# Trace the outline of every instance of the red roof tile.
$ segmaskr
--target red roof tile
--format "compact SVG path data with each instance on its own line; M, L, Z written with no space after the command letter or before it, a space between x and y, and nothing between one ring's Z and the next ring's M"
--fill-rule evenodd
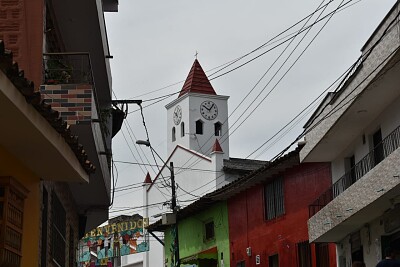
M223 152L223 151L219 142L217 138L213 146L212 152Z
M178 98L183 95L189 92L199 93L203 94L216 95L216 93L197 59L195 59L195 60L178 97Z
M24 72L20 70L17 63L13 61L13 55L11 51L5 49L4 41L0 40L0 69L10 80L26 99L27 103L31 104L65 140L72 150L87 174L94 173L96 168L88 158L88 156L82 145L78 141L78 136L72 134L70 127L59 115L59 112L54 109L42 99L41 93L34 90L34 83L24 78Z
M151 184L152 182L149 172L148 172L143 183L146 184Z

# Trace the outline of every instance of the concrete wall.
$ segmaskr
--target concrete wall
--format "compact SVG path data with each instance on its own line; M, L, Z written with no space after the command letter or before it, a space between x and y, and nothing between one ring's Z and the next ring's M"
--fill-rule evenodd
M373 220L358 230L360 234L361 242L363 249L363 255L366 266L374 266L382 259L381 244L381 236L384 232L383 226L381 223L381 218ZM351 249L350 236L346 236L346 237L337 243L337 251L338 259L341 259L344 264L338 266L340 267L350 267L352 261L351 254Z
M341 89L341 93L332 105L327 106L314 122L314 124L319 122L319 118L323 118L327 114L337 107L337 103L341 103L338 110L325 119L310 132L306 136L306 143L300 153L300 158L302 162L313 149L322 139L341 116L354 101L354 97L361 93L373 79L379 71L383 68L384 64L380 65L400 44L399 26L395 23L395 27L389 28L383 38L372 51L363 63L361 68L353 80L352 79L346 87ZM365 55L368 48L372 46L384 33L389 22L393 20L396 16L397 12L395 11L388 17L383 25L376 33L371 42L364 51Z
M345 167L345 159L350 156L354 154L356 163L359 161L373 149L372 136L380 127L382 134L383 139L391 133L395 129L400 126L400 97L392 102L372 123L365 127L364 131L359 133L349 146L332 162L332 181L333 183L337 181L347 171ZM365 144L362 143L363 135L365 136Z
M398 163L400 160L400 147L391 154L356 182L327 205L309 220L309 240L322 242L326 241L335 242L340 240L353 231L355 231L366 223L381 216L386 209L390 208L390 204L389 199L396 196L396 191L400 190L400 180L398 176L400 172L400 166ZM355 221L350 222L345 222L350 219Z

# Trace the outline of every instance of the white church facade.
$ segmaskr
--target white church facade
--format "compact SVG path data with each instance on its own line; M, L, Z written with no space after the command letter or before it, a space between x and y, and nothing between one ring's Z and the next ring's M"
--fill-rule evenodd
M228 96L218 95L215 91L197 59L196 59L177 99L166 105L167 113L167 146L168 158L164 160L164 165L152 180L148 174L144 182L143 201L145 208L143 217L148 217L151 224L159 220L161 214L171 213L171 173L170 162L174 165L173 172L175 177L176 189L177 208L183 208L195 201L200 197L217 189L236 179L242 175L261 166L266 162L253 160L235 159L229 157ZM164 249L160 242L150 242L150 251L144 253L143 266L147 267L166 266L163 253ZM163 233L152 233L159 236Z

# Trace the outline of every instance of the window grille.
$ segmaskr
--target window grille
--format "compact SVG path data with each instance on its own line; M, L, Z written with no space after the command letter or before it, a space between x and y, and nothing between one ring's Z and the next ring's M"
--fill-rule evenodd
M284 197L283 178L279 178L266 185L264 190L265 204L265 209L266 219L269 220L280 216L284 214L285 212L284 201Z
M23 222L24 202L28 191L12 177L0 177L0 252L0 266L15 267L19 267L21 262L22 252Z
M51 249L52 255L53 260L61 267L65 267L66 256L66 212L60 201L54 191L52 194L52 226L52 251Z

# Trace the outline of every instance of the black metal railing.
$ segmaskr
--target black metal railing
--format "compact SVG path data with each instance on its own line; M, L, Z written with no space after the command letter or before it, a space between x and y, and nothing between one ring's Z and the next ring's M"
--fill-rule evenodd
M92 70L89 53L43 53L43 64L44 68L43 75L43 84L49 85L50 84L93 84Z
M398 148L400 147L400 126L393 131L384 139L378 144L364 157L358 162L315 201L309 205L309 215L310 219L313 216L335 198L343 192L377 165L380 162Z

